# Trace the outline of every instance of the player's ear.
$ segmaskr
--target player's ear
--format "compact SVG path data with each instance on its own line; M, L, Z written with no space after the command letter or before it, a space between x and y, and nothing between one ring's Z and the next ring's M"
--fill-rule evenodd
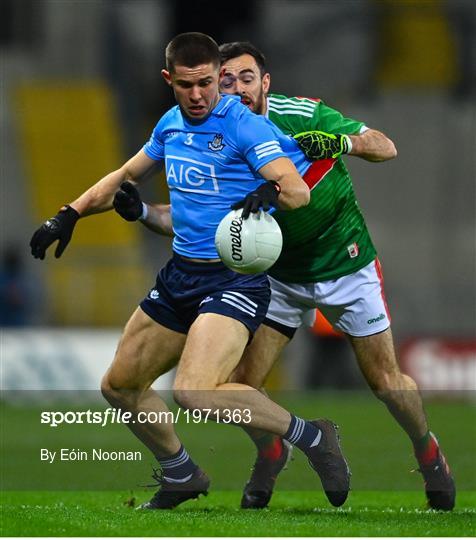
M171 75L170 72L165 69L161 69L161 74L167 84L170 86L172 85Z
M270 75L269 73L265 73L263 76L262 81L262 89L265 94L266 94L269 92L271 79L270 80Z

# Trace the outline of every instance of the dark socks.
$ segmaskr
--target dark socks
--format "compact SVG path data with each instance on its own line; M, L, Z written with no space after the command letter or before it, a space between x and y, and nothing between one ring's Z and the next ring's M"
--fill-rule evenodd
M421 438L413 441L415 455L418 461L422 465L428 465L432 463L437 459L438 455L438 450L439 446L436 437L429 431Z
M291 422L287 432L282 437L306 453L310 451L313 448L319 445L322 435L322 431L312 423L295 416L291 414Z
M170 456L162 457L156 457L161 466L163 476L167 481L175 483L180 483L188 481L197 469L197 465L193 462L185 449L182 445L177 453Z
M257 448L259 457L273 461L277 460L281 457L283 450L283 443L280 437L270 434L266 434L259 438L253 440Z

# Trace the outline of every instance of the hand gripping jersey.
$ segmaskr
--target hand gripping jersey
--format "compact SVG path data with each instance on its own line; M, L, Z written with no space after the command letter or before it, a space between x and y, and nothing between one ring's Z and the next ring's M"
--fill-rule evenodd
M215 231L220 221L230 210L230 205L244 197L264 182L257 171L271 161L281 157L289 157L302 176L312 164L300 150L295 140L285 135L263 116L257 116L241 103L239 96L223 96L209 116L200 123L191 123L182 114L178 106L173 107L160 119L144 149L145 153L153 160L165 160L165 171L170 194L172 223L174 232L173 251L185 257L207 259L218 258L214 243Z
M315 162L304 178L311 190L311 200L308 206L289 212L277 211L273 214L282 229L283 237L283 249L280 257L268 273L276 279L293 283L316 282L335 279L355 272L364 267L377 256L354 193L351 180L343 160L340 158L319 160ZM270 94L268 98L268 115L270 120L286 134L293 135L306 131L317 130L338 134L357 134L366 128L363 123L343 117L339 112L325 105L322 101Z

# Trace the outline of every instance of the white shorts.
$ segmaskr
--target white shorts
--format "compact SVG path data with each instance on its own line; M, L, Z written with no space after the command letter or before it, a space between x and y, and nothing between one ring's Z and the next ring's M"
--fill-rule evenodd
M355 273L333 280L314 283L285 283L269 277L271 288L271 299L266 318L291 328L297 328L304 324L312 327L315 317L315 308L319 309L325 317L336 329L355 337L364 337L384 331L390 326L390 316L385 298L383 286L383 278L379 261L375 260Z

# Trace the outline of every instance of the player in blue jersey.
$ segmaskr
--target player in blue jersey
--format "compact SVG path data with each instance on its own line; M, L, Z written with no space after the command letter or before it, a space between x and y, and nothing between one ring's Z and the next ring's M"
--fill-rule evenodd
M386 403L389 410L411 439L421 472L425 481L425 489L430 507L437 509L451 510L455 503L455 486L449 467L436 439L430 431L415 382L399 370L390 330L384 320L380 329L373 329L371 335L361 337L356 331L360 320L367 321L366 310L362 309L354 319L351 326L345 325L345 331L349 338L364 376L377 397ZM306 129L322 129L324 111L310 101L293 98L284 100L289 109L278 103L284 97L269 97L270 75L266 72L264 55L250 43L236 42L222 45L222 92L236 93L249 108L257 114L267 115L287 133L295 134ZM267 317L255 335L234 375L234 380L259 388L284 347L316 301L313 293L302 293L307 286L313 292L314 283L299 284L289 283L281 279L271 281L272 295ZM242 508L261 508L267 505L271 497L276 477L285 465L290 449L277 437L253 429L250 434L259 452L251 476L243 491ZM348 313L354 313L357 305L372 307L373 297L365 292L369 287L356 286L359 273L348 272L345 278L317 283L319 302L340 317L350 299L336 294L336 283L340 291L351 288L358 296L350 301L355 305ZM359 150L355 144L353 154L373 160L384 160L392 156L393 144L381 133L367 129L365 141L360 135ZM171 234L171 228L167 205L148 205L149 215L144 224L159 234ZM321 229L313 216L326 215L324 191L316 189L309 206L298 213L315 226L316 236ZM126 216L133 206L142 206L138 191L129 193L128 201L116 208L121 215ZM334 233L321 236L329 244L333 243L336 250L346 246L336 239L335 230L343 230L343 226L336 227L336 221L332 221L328 229ZM336 172L335 178L326 177L327 186L338 185L344 187L348 182ZM316 246L308 242L295 249L294 254L312 253ZM342 199L333 191L329 191L337 206ZM302 268L294 262L297 282ZM302 318L296 323L295 313L300 310ZM333 216L340 216L340 225L343 219L340 209ZM316 259L324 251L322 247L316 252ZM328 286L331 294L324 293ZM309 169L306 178L313 172Z
M269 301L269 284L264 274L242 276L226 268L219 259L214 246L214 229L233 203L243 207L244 218L252 208L273 205L287 211L309 203L309 189L301 177L311 165L290 138L284 136L269 121L252 113L233 96L220 97L218 84L220 60L218 47L210 37L196 32L178 35L167 45L164 78L173 90L178 104L162 117L145 146L119 169L108 174L54 217L46 221L34 234L30 243L33 256L43 259L47 248L59 239L55 254L58 258L68 245L78 218L111 209L114 196L118 189L126 199L131 186L159 165L164 164L172 203L173 257L159 273L154 286L127 323L113 362L102 382L102 392L110 404L135 413L168 411L166 404L151 387L154 381L179 361L174 387L174 400L187 409L212 409L226 420L230 411L239 411L232 417L235 423L265 430L280 436L302 450L319 476L330 501L337 506L342 505L348 495L350 472L340 449L334 425L328 420L306 421L291 414L255 389L239 383L228 383L249 340L265 316ZM143 509L172 508L207 491L209 484L206 474L192 461L171 424L138 421L127 425L155 455L162 469L162 476L156 476L161 487Z

